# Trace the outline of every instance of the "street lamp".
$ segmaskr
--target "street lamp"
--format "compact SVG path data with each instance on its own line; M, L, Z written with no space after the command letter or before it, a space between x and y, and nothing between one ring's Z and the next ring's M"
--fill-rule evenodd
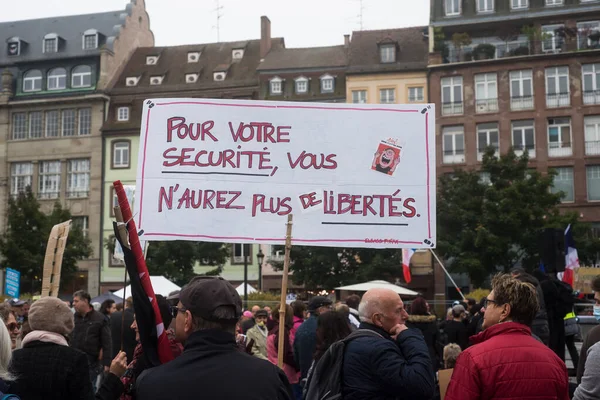
M263 292L262 291L262 264L265 256L259 244L259 250L256 256L257 257L258 265L258 285L259 291Z

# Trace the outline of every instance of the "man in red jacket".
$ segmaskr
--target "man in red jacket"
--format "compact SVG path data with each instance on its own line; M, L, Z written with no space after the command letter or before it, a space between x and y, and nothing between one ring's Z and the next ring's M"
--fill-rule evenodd
M492 282L492 290L486 299L483 332L470 338L473 346L462 352L457 361L446 395L445 400L537 399L547 399L568 400L568 376L565 364L554 352L532 337L530 327L539 307L535 288L529 283L521 282L509 275L497 275Z

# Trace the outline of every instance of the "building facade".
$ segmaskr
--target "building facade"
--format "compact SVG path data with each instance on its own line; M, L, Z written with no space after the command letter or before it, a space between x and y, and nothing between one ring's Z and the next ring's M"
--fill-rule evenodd
M0 97L0 196L3 200L0 207L0 229L5 230L8 196L15 196L29 185L40 201L43 211L49 212L57 200L73 214L73 224L79 224L92 243L93 255L79 264L80 272L70 288L60 288L66 292L83 287L95 295L99 290L101 191L102 165L103 161L101 129L109 102L105 89L136 47L153 45L154 39L143 0L132 0L124 10L111 12L1 23L0 68L2 72L2 93Z
M283 38L271 38L271 23L267 17L261 17L261 38L256 40L166 47L144 47L136 50L110 88L111 103L107 110L107 118L103 128L104 169L102 217L102 258L101 287L103 291L121 288L123 279L123 263L116 259L106 246L112 232L113 206L117 204L112 184L117 179L134 190L136 181L137 159L143 102L147 99L180 97L197 98L259 99L259 82L257 68L270 51L276 51L284 46ZM231 243L231 257L224 267L221 276L234 283L243 283L244 265L244 245ZM248 280L254 286L258 281L258 266L257 261L258 245L254 245L250 254ZM212 265L196 265L195 272L200 274L215 269Z
M452 0L431 0L430 57L430 100L436 103L437 160L438 174L451 173L456 167L477 169L486 148L490 146L502 154L512 147L518 155L528 150L531 167L543 173L551 168L557 171L553 191L563 191L562 208L579 212L582 219L598 227L600 220L600 98L600 3L583 0L490 0L471 2Z

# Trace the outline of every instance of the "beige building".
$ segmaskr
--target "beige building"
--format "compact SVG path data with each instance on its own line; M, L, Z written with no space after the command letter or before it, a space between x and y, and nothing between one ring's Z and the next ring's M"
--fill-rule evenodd
M94 255L80 263L80 272L70 287L62 287L61 291L68 293L76 289L86 289L93 295L98 293L100 278L101 215L103 152L101 129L109 107L109 98L104 92L137 47L154 45L154 37L150 29L144 0L132 0L123 10L111 12L0 23L0 63L2 90L0 94L0 200L0 232L5 230L7 199L30 186L42 205L44 211L49 212L57 200L73 214L73 222L80 225L91 241Z

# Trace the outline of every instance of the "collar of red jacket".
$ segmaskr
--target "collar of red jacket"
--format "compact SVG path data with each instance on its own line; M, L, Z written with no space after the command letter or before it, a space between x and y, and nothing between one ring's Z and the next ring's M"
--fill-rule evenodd
M499 335L508 334L520 334L524 335L531 336L531 330L528 326L515 322L503 322L492 326L477 335L471 336L470 340L473 344L477 344L485 341L491 338Z

